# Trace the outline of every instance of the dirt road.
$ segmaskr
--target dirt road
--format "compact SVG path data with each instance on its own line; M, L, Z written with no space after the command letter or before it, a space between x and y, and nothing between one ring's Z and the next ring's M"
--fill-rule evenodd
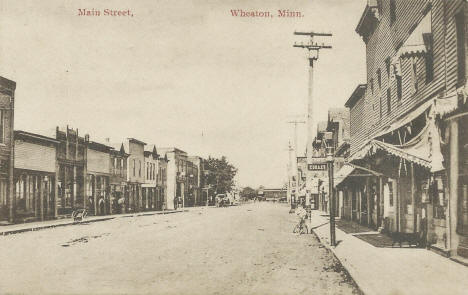
M263 294L358 294L357 289L342 271L341 266L329 251L324 248L312 235L297 236L291 233L296 217L288 214L288 209L285 205L257 203L229 208L204 208L177 214L122 218L92 224L73 226L0 237L0 293L18 293L37 294L41 293L106 294Z

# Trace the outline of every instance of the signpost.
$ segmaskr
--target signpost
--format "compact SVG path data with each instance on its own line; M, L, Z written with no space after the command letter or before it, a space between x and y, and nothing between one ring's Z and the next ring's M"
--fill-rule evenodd
M327 160L329 179L329 195L330 223L330 242L331 246L336 246L335 225L335 215L334 217L335 211L335 202L334 198L333 181L334 173L333 168L334 162L333 153L333 149L330 145L330 147L327 147Z

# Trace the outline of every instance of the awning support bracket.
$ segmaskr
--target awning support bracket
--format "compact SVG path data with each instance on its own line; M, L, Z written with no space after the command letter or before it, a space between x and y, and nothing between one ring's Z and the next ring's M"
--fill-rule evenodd
M384 174L380 173L370 169L363 167L347 162L343 163L346 165L348 165L356 169L359 169L370 173L374 175L375 176L384 176Z

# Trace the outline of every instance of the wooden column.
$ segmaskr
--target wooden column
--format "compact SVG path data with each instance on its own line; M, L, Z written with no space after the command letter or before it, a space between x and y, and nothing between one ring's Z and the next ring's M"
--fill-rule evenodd
M15 216L15 196L14 173L14 160L15 158L14 147L14 102L14 90L10 100L10 111L8 112L10 115L10 144L9 149L10 147L10 152L8 172L8 195L6 196L7 200L8 208L9 209L8 218L9 222L14 222Z
M98 213L97 194L96 196L97 177L95 175L91 175L92 181L92 196L94 208L94 215L96 216Z
M74 165L73 168L73 179L71 199L71 207L73 208L75 207L75 203L77 198L77 166Z
M141 184L139 184L137 190L138 188L139 204L140 206L139 211L143 211L144 207L143 209L143 194Z
M400 192L401 188L400 181L400 177L398 176L396 181L396 185L397 187L394 193L395 197L397 221L397 232L401 232L401 196Z
M445 196L448 198L448 207L446 219L447 247L452 253L456 253L456 249L458 246L458 237L456 233L457 222L458 214L457 210L458 188L459 158L459 124L458 120L451 120L450 123L450 160L449 183L449 196Z
M379 191L377 195L377 227L383 227L381 216L383 215L384 206L383 203L383 180L383 176L380 176L378 177L379 181Z
M58 214L58 205L57 205L60 199L59 196L58 186L59 176L59 167L58 162L56 159L55 170L54 189L54 218L57 218Z
M109 202L109 214L112 215L113 213L112 209L113 203L113 201L115 197L115 195L112 189L109 184L109 192L108 196Z
M37 176L35 175L31 175L33 187L32 188L32 196L34 204L34 216L38 219L40 219L40 197L38 193L38 188L37 181L38 183Z
M372 216L371 199L372 195L371 194L370 181L370 177L366 177L366 188L367 214L367 225L370 227L372 223Z
M414 170L414 165L411 161L410 165L411 181L411 195L412 205L413 225L413 232L417 232L417 219L416 200L416 195L415 197L416 191L416 186Z
M68 184L68 178L67 176L68 166L64 165L63 166L64 175L62 188L63 192L62 207L66 207L67 190Z
M29 175L26 174L24 178L23 188L24 192L24 195L26 203L26 210L29 211L33 208L30 196L29 195L29 184L28 179L29 181Z
M40 218L42 222L44 219L44 185L43 176L38 176L39 184L39 189L40 207Z

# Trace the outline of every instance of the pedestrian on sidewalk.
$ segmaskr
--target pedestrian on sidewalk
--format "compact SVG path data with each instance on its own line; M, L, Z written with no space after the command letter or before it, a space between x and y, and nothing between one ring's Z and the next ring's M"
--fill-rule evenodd
M122 196L118 199L118 203L119 213L123 213L124 211L125 200L123 196Z

